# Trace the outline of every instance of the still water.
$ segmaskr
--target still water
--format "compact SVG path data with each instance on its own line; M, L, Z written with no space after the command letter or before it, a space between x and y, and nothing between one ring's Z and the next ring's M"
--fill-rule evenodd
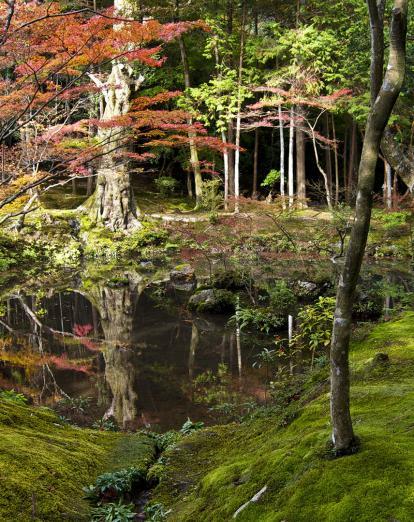
M177 291L169 284L150 284L137 273L125 273L121 281L91 284L76 276L66 289L30 292L30 289L11 291L4 303L3 316L0 320L0 387L21 391L30 396L36 404L52 406L63 398L89 398L82 407L85 411L83 417L78 413L75 420L81 424L105 417L113 417L120 427L127 429L143 428L166 429L179 427L189 418L209 423L221 420L210 408L219 402L263 401L265 396L265 380L262 371L253 367L256 355L268 342L246 334L237 337L234 327L228 327L228 317L193 315L187 311L188 294Z

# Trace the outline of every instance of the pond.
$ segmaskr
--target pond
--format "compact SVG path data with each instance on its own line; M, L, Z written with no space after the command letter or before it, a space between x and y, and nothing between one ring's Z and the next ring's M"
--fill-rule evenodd
M263 403L267 400L267 370L256 363L258 354L265 348L271 348L273 337L243 332L237 334L235 326L229 326L228 316L193 314L187 310L188 293L176 289L167 279L160 281L128 268L121 276L91 281L86 271L66 274L63 282L49 285L47 289L17 285L3 293L2 314L0 321L0 387L16 390L30 396L35 404L55 407L61 415L80 425L90 425L101 419L114 419L120 428L164 430L180 427L188 418L209 424L220 422L234 413L231 408L243 411L252 404ZM284 360L282 364L293 372L301 371L302 362ZM384 297L384 307L392 308L394 299L389 295Z

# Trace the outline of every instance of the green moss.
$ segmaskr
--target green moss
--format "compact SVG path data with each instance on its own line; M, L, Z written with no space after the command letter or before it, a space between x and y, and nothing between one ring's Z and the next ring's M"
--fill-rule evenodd
M332 460L328 459L329 421L329 397L325 392L303 408L298 418L285 428L278 428L278 418L270 416L243 424L208 429L193 435L166 453L169 465L155 493L153 502L162 502L171 511L168 521L219 522L232 519L234 512L267 484L268 489L261 499L241 512L236 520L253 522L264 521L275 522L326 521L337 522L354 521L375 522L395 520L406 522L414 520L414 498L412 485L414 477L414 442L412 430L414 425L414 371L414 313L407 313L401 320L376 326L365 339L354 343L351 360L353 372L352 399L352 412L355 428L362 441L361 450L353 456ZM372 359L378 351L389 354L390 364L373 371Z
M82 499L82 487L95 481L96 476L105 471L111 471L133 466L146 470L155 457L156 445L151 438L143 434L126 435L74 428L63 424L53 412L45 408L34 408L0 400L0 478L1 482L0 505L0 520L7 522L24 521L55 522L59 520L87 520L88 506Z

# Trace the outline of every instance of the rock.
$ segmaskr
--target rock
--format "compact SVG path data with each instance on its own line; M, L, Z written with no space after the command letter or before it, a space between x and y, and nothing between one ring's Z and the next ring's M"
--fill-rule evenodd
M194 289L196 285L196 278L194 270L190 265L181 265L176 267L171 271L170 276L170 280L173 287L178 290L186 291L190 291Z
M220 314L231 313L235 311L235 296L230 292L225 290L211 289L205 289L191 296L188 306L191 310L199 312Z
M298 287L306 293L309 294L313 293L318 287L316 283L305 281L298 281L297 284Z

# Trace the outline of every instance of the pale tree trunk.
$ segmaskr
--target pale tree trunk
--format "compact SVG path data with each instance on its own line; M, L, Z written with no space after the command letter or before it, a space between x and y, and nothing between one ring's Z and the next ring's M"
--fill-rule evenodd
M235 213L239 212L240 184L240 150L241 128L242 93L242 80L244 60L245 33L246 13L246 1L244 0L242 6L242 21L240 43L239 69L238 82L237 108L236 127L236 137L235 142L236 148L235 155L234 170L235 192Z
M289 204L289 208L292 208L294 204L294 136L295 132L294 123L294 107L292 107L290 112L289 133L289 141L288 164L288 186Z
M228 209L229 187L229 154L227 149L225 148L223 152L224 172L224 209L226 210ZM226 144L227 140L226 135L224 131L222 131L222 140L223 144Z
M387 209L391 209L392 207L392 169L390 164L385 160L384 161L384 203Z
M305 151L305 135L303 130L298 126L296 130L296 178L297 190L298 208L302 209L307 207L306 196L306 167L305 160L306 162Z
M405 72L406 39L408 0L394 0L394 4L390 32L390 40L389 63L379 91L375 92L379 85L374 76L375 64L371 67L372 95L373 104L367 122L359 171L354 224L352 230L344 265L338 286L330 356L331 362L331 395L330 395L333 444L337 455L349 454L356 447L350 411L349 346L352 322L352 310L357 282L365 250L371 218L372 204L376 168L382 136L403 84ZM380 7L375 0L368 0L371 20ZM372 29L371 35L374 45L375 33ZM372 60L378 59L373 51ZM382 54L385 49L382 44Z
M332 113L331 117L332 123L332 129L334 145L334 155L335 177L335 205L336 207L339 203L339 187L339 166L338 149L336 139L337 138L336 133L336 129L334 116Z
M124 159L115 157L126 150L125 136L127 132L122 128L115 127L110 129L100 129L98 135L103 147L103 155L101 164L97 171L96 190L90 201L90 213L92 220L98 224L102 224L112 230L126 230L140 227L137 209L133 193L128 165ZM133 92L143 81L142 77L137 80L133 79L133 70L129 65L114 61L109 78L104 82L91 74L91 78L102 90L104 105L101 121L107 121L128 113ZM127 0L115 0L115 12L122 16L128 16L131 9Z
M285 146L284 129L284 125L282 119L282 108L280 104L278 108L279 124L279 131L280 153L280 193L282 200L282 208L284 209L286 208L285 195Z

